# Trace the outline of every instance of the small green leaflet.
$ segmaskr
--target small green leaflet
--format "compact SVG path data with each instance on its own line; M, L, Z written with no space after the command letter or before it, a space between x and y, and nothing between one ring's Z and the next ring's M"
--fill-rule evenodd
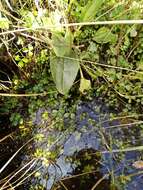
M117 35L113 34L110 29L106 27L103 27L101 28L96 32L94 38L92 39L98 43L116 43L117 39Z
M82 77L80 81L80 88L79 89L81 93L84 93L85 90L89 90L91 88L91 84L90 80L88 80L83 77Z

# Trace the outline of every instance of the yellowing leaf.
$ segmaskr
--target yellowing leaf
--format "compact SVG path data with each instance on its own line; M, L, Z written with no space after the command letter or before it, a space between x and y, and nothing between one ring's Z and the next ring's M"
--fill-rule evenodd
M130 32L130 36L132 37L136 37L137 36L137 32L135 28L133 28Z
M134 167L138 169L143 169L143 161L141 160L139 161L135 161L133 164Z
M0 21L0 29L9 29L9 20L6 18L2 18L1 16Z
M84 93L85 90L89 90L91 88L91 84L90 80L88 80L83 77L82 77L80 81L80 88L79 89L81 93Z

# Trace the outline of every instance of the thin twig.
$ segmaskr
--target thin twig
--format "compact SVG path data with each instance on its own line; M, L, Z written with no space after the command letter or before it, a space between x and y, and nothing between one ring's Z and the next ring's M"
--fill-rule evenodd
M109 176L109 174L104 175L101 179L99 179L96 183L91 189L91 190L95 190L95 189L105 178Z
M39 167L34 171L29 174L29 175L24 178L17 184L12 188L15 188L23 184L24 182L25 181L31 176L42 168L42 166ZM9 188L9 190L10 190L10 189Z
M143 146L134 146L136 147L132 147L121 149L113 149L112 152L110 151L101 151L102 154L110 153L118 153L125 152L138 151L142 151L143 150Z
M9 159L2 167L1 169L0 167L0 175L3 171L10 163L16 156L27 144L33 140L33 138L31 139L18 149Z
M68 189L64 184L62 181L61 181L58 182L63 186L65 190L69 190Z
M18 174L23 170L24 170L26 167L30 165L30 167L28 168L28 170L26 170L26 173L27 173L27 171L29 171L29 168L31 168L31 165L30 164L32 163L32 167L33 167L33 163L35 164L37 160L35 158L30 161L31 161L24 165L21 169L14 173L14 175L13 175L2 185L2 187L0 188L4 189L8 187L6 185ZM12 185L16 182L12 183ZM20 179L21 177L18 180ZM32 162L34 162L32 163ZM25 173L24 174L25 175ZM23 175L22 175L23 176ZM6 187L5 186L6 186Z
M128 126L132 125L130 126L136 125L143 124L143 121L136 121L138 122L134 122L125 124L121 124L108 127L104 128L106 129L110 129L115 128L122 127L126 126L124 127Z
M1 139L0 138L0 143L4 141L5 140L10 137L11 139L12 137L13 132L7 135Z
M49 92L37 93L33 93L29 94L31 93L27 94L19 94L5 93L0 93L0 96L15 97L25 97L38 96L46 96L47 94L51 94L56 92L58 91L51 91L53 92Z
M26 28L22 28L15 30L8 31L2 32L1 31L0 35L4 35L12 33L16 33L31 30L29 31L44 30L49 30L53 28L62 27L80 26L84 26L99 25L116 25L129 24L133 25L131 24L143 24L143 20L114 20L112 21L101 21L89 22L73 23L64 24L50 25L46 27L36 27Z

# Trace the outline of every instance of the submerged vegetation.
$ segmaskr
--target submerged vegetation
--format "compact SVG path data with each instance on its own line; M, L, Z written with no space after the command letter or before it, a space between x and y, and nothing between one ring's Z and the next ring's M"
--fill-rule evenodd
M0 190L7 189L11 190L20 188L28 190L53 189L100 190L104 189L123 190L141 189L139 185L143 171L143 148L142 144L143 132L143 38L143 1L139 0L50 0L0 0L0 151L3 157L0 166Z

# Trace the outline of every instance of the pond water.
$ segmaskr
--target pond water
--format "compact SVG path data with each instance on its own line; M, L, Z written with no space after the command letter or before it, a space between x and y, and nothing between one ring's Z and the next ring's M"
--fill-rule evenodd
M33 175L26 184L14 188L18 190L28 190L31 183L34 189L34 190L38 190L42 189L47 190L53 190L57 189L62 190L106 190L131 190L143 190L143 167L139 168L134 167L137 161L143 160L143 150L142 146L143 142L143 127L141 119L140 120L136 117L132 116L121 117L119 112L108 108L101 100L94 100L92 101L81 101L77 106L74 126L72 130L67 117L64 119L66 128L66 130L62 131L51 129L50 131L46 121L43 120L42 114L46 111L50 112L50 108L40 108L36 113L33 123L35 125L32 136L43 134L43 139L37 141L35 140L29 147L33 152L37 149L43 150L46 154L52 152L52 154L56 154L56 161L50 160L50 164L46 164L41 160L34 163L32 168L29 164L20 174L21 177L28 169L31 174L33 170L36 170L41 174L35 177ZM13 138L13 133L16 129L11 128L9 123L8 116L2 116L0 122L0 140L7 136L7 137L4 141L0 142L0 169L4 165L13 154L21 147L22 143L17 139ZM33 158L30 156L25 156L25 152L21 151L10 163L0 175L0 185L4 183L3 179L10 174L12 175ZM48 143L51 138L57 139L52 144ZM11 184L16 180L18 176L17 174L16 178L12 178Z
M55 131L54 135L57 139L54 144L49 146L47 139L54 134L45 127L37 129L34 133L43 134L45 139L40 142L35 142L33 147L55 152L60 146L60 150L56 159L56 163L52 163L46 167L44 165L40 170L40 174L37 179L32 179L31 183L41 184L46 190L57 189L62 190L66 189L71 190L71 189L80 190L90 190L98 189L96 190L110 189L118 190L122 189L129 190L143 190L143 175L142 169L138 169L133 166L136 161L142 160L143 154L142 148L141 146L143 142L143 127L137 119L128 117L118 118L119 113L112 110L105 106L102 101L93 100L89 102L81 102L77 107L75 126L74 130L70 131L68 127L68 121L65 119L65 125L67 125L67 130L64 132L59 132ZM46 110L42 109L39 109L36 115L34 122L35 125L39 126L42 121L42 113ZM111 118L111 113L118 116L116 120ZM135 148L140 146L140 150Z

